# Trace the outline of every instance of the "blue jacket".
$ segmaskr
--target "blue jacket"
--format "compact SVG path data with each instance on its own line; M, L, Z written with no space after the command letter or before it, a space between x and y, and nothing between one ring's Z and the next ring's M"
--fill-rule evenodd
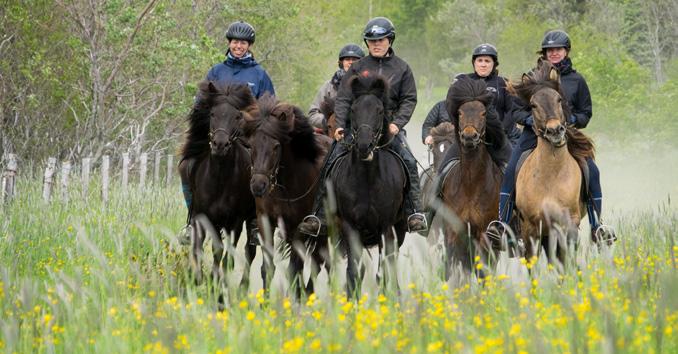
M234 57L227 53L227 58L224 62L214 65L207 74L207 80L218 82L222 84L233 82L247 83L250 88L253 95L257 98L261 97L266 91L275 96L274 88L270 78L266 72L256 61L253 56L249 53L244 57L239 59Z

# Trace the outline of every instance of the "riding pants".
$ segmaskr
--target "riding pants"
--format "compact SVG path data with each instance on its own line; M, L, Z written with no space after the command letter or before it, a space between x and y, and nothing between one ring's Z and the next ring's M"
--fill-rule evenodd
M420 198L421 190L416 160L407 143L405 135L403 131L400 131L396 136L390 146L390 148L400 156L405 163L409 177L409 185L408 196L405 205L405 212L408 216L413 214L422 210Z

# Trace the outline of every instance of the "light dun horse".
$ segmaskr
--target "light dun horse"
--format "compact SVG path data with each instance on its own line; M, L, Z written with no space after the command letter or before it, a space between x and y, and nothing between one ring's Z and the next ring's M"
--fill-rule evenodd
M511 91L531 106L534 120L533 129L538 138L537 146L523 164L517 175L516 190L516 206L520 220L521 235L526 247L525 257L529 259L539 253L539 244L544 247L550 262L554 262L556 256L560 266L564 266L568 248L573 249L578 239L578 226L586 211L582 198L582 186L583 180L580 166L585 166L587 157L593 158L594 153L592 142L582 133L574 127L567 126L566 119L570 114L568 105L560 88L559 73L549 62L540 61L538 67L529 74L524 74L520 83L509 85Z

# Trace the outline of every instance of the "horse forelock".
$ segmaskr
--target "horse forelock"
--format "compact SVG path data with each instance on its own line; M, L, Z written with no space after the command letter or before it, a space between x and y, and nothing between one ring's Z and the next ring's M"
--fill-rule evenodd
M223 85L205 80L198 84L198 89L195 102L187 119L189 126L185 134L185 141L180 150L180 153L183 158L188 158L200 155L206 152L209 148L210 111L216 106L225 103L227 103L239 110L252 106L255 102L253 97L248 87L241 84L231 84Z
M476 101L481 102L486 108L485 139L488 143L502 145L506 137L500 122L496 117L496 109L490 109L490 105L493 100L493 96L487 89L486 83L482 80L475 80L465 76L457 79L449 88L446 103L446 108L452 120L453 128L459 132L459 110L462 105L466 103ZM459 139L459 137L456 133L454 138Z
M351 89L354 98L356 98L365 95L373 95L382 101L385 107L387 106L388 96L388 81L383 75L354 75L349 79L348 84Z
M538 92L544 89L551 89L555 91L560 95L562 99L561 103L563 112L566 118L570 115L570 108L566 101L566 97L563 92L559 80L553 80L550 76L551 69L554 68L552 64L547 61L540 60L537 67L527 74L524 74L521 80L511 84L511 91L524 102L529 105L532 97Z
M264 95L257 102L256 107L249 111L245 119L244 130L246 136L250 137L257 133L265 134L277 140L282 144L290 144L292 151L295 156L315 161L320 153L320 149L316 144L314 135L314 131L303 112L299 107L283 102L278 101L274 96ZM283 112L286 116L286 120L278 119Z

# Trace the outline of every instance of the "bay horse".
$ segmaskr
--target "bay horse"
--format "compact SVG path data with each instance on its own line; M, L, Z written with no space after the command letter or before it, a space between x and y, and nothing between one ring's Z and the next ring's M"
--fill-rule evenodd
M331 141L327 136L315 134L306 117L299 108L290 104L277 101L275 97L265 94L258 101L256 106L246 116L244 131L252 149L252 173L249 188L255 197L258 224L260 230L272 229L264 236L266 262L262 266L262 276L266 288L274 271L272 259L273 243L273 233L272 226L278 225L284 235L285 244L290 252L288 275L293 289L298 297L302 287L302 273L305 253L310 253L312 260L312 276L305 288L306 293L313 292L314 276L319 272L319 266L324 264L329 273L329 260L327 236L312 237L298 232L297 227L305 215L311 214L315 194L320 182L320 170Z
M442 190L443 204L457 215L459 219L457 223L446 220L445 235L446 257L445 278L449 279L453 265L460 261L463 268L473 272L475 256L480 256L483 263L497 259L492 246L485 233L488 224L496 218L499 192L503 174L499 166L494 163L486 145L503 145L507 139L500 122L496 117L496 112L491 106L493 96L487 89L484 81L463 77L456 80L450 87L446 100L446 107L453 122L455 142L459 148L459 162L452 166L444 178ZM482 278L484 274L481 268L477 275Z
M405 192L408 179L403 164L395 153L387 149L394 137L390 134L386 117L387 81L383 76L355 75L346 81L353 97L350 112L351 135L341 142L349 151L337 160L328 174L336 195L337 219L341 245L348 255L347 278L347 296L360 296L360 285L362 281L358 267L363 248L378 245L381 257L386 257L384 284L397 284L395 269L398 248L402 245L407 227L403 208ZM380 267L384 260L380 259Z
M185 141L180 151L182 160L179 166L180 173L187 174L193 196L190 211L190 217L192 229L189 259L196 282L200 283L203 277L201 263L204 241L207 234L212 235L213 266L212 277L219 280L232 262L233 255L231 251L237 243L242 230L243 222L255 218L254 196L248 191L251 161L249 152L241 137L242 132L240 126L243 116L243 112L256 103L247 85L235 84L221 86L209 81L199 82L196 102L188 118L189 124ZM247 263L243 279L246 287L249 279L247 270L256 253L256 247L252 241L245 246ZM221 230L233 235L232 246L227 250L228 258L224 261L224 246L220 234Z
M454 125L450 122L442 122L430 130L430 134L433 139L433 143L429 148L429 152L433 157L432 163L420 176L420 181L422 193L422 203L425 208L435 208L434 198L438 198L435 182L441 164L448 150L454 142ZM431 231L426 239L430 242L436 242L437 238L437 233L440 228L440 218L435 218L435 220L430 220L431 224Z
M579 130L566 124L566 117L570 117L570 109L561 90L559 72L547 61L540 60L536 69L528 74L523 74L521 81L515 84L509 85L510 91L532 107L534 123L532 128L537 136L537 146L525 160L517 174L516 189L516 208L520 223L520 233L526 248L524 256L528 259L539 254L539 245L544 246L549 262L558 261L560 267L564 266L568 249L573 249L578 241L578 227L581 220L587 213L582 196L582 167L586 166L586 158L594 158L594 149L591 140Z

